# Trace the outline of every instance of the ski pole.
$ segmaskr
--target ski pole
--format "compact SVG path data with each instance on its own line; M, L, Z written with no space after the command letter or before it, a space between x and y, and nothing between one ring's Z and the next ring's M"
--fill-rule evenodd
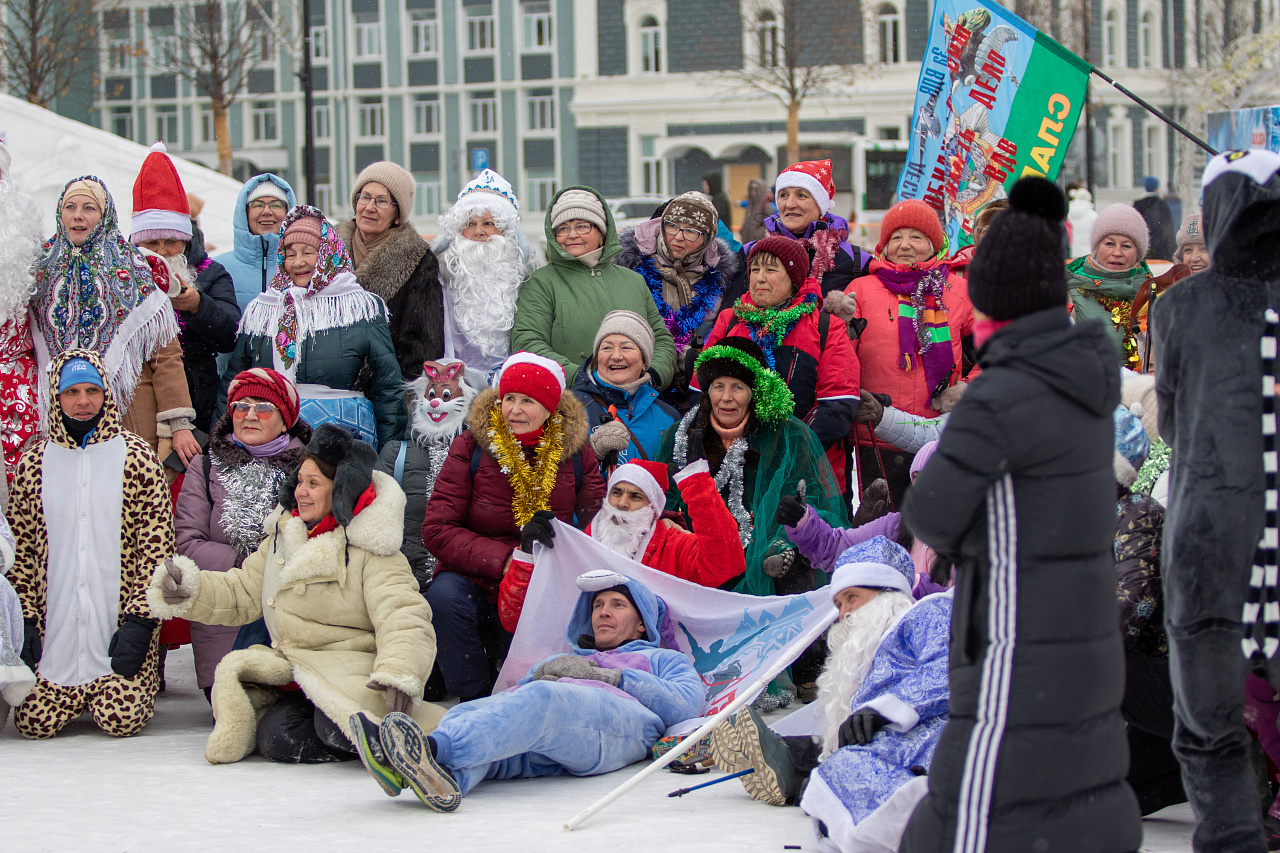
M755 772L754 767L749 769L724 776L720 778L686 788L681 788L668 794L667 797L679 797L696 790L748 775Z

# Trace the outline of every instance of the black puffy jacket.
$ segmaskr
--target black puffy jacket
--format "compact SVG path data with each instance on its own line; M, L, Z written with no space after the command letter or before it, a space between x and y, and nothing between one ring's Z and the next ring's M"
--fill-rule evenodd
M232 278L220 263L209 259L203 245L203 236L196 227L192 239L188 242L185 257L190 270L197 271L195 285L202 297L194 313L181 312L183 360L192 406L197 411L195 425L204 432L209 433L218 401L220 380L216 359L218 354L230 352L235 347L237 325L241 315Z
M1120 709L1126 674L1117 617L1114 561L1115 503L1113 412L1119 400L1118 352L1099 321L1070 325L1065 310L1053 309L1024 316L997 332L978 353L981 373L952 413L937 450L907 493L902 515L916 536L957 565L950 659L951 715L930 767L929 792L908 823L901 850L913 852L1070 850L1074 853L1127 853L1141 846L1142 831L1136 798L1125 781L1129 754Z

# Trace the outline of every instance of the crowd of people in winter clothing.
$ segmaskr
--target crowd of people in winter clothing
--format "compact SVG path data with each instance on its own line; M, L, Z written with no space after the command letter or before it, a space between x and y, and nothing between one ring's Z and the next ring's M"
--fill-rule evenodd
M977 214L957 247L928 203L905 199L885 213L875 247L852 245L828 161L798 162L750 191L748 224L734 236L719 174L660 205L649 220L619 232L604 196L582 185L558 191L545 212L546 264L529 250L512 184L486 168L463 188L430 242L413 225L414 177L392 161L369 164L354 181L349 218L335 223L274 174L252 176L236 200L233 249L211 259L177 171L160 145L141 166L126 235L109 187L91 174L67 182L49 236L0 145L0 414L6 477L0 483L0 718L28 739L50 738L84 712L109 736L137 735L156 712L167 649L189 642L214 721L204 756L216 765L258 754L280 763L359 762L389 796L408 790L433 811L450 812L482 780L608 773L646 758L671 727L703 717L713 693L677 640L669 602L618 570L629 560L694 585L766 597L824 592L835 624L759 697L715 726L703 752L763 804L800 807L811 816L818 850L1136 852L1144 815L1190 799L1199 851L1280 850L1280 672L1275 373L1279 315L1280 157L1258 151L1217 156L1205 172L1203 206L1176 229L1150 178L1147 197L1095 212L1087 190L1027 177ZM542 563L569 525L618 559L579 575L563 652L537 662L507 691L493 692ZM1259 786L1250 761L1268 767L1272 787Z

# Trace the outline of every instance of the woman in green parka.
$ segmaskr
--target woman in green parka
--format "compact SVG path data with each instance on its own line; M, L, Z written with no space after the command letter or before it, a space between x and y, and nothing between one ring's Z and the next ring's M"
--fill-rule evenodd
M223 377L224 389L239 372L257 367L271 367L294 383L301 399L300 418L313 427L334 422L375 447L401 437L406 421L400 368L392 342L386 305L380 297L366 291L357 281L346 245L317 208L298 205L287 214L281 225L276 272L267 289L249 303L242 316L237 342Z
M1122 349L1122 364L1139 371L1141 362L1136 340L1131 330L1130 314L1133 300L1144 281L1153 274L1144 259L1149 245L1149 235L1146 223L1136 209L1124 204L1113 204L1098 215L1091 231L1090 241L1092 248L1090 254L1072 261L1067 267L1069 292L1075 320L1103 319L1112 338Z
M792 594L815 589L815 575L775 518L779 500L785 495L796 495L802 480L805 485L803 499L833 526L848 526L848 517L838 483L815 433L791 414L795 403L781 376L766 367L763 351L749 338L733 336L701 352L694 366L699 384L704 390L698 405L664 434L658 459L682 467L704 459L724 501L739 524L739 535L746 554L746 574L730 582L735 591L757 595ZM678 490L669 495L667 509L687 514Z
M655 336L651 383L661 389L674 378L676 363L676 351L673 338L656 306L645 280L638 273L610 262L621 251L611 211L599 192L587 187L570 187L559 192L546 215L547 264L536 271L520 290L511 335L511 351L528 351L554 360L561 365L571 386L579 366L594 355L595 336L605 316L615 310L633 311L646 319Z

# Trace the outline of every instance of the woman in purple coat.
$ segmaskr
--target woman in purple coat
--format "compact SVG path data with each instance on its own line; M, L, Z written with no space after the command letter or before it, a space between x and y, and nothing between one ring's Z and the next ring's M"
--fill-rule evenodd
M189 463L175 509L177 552L192 559L204 571L225 571L238 566L256 550L264 537L263 522L276 505L279 484L297 464L311 435L311 428L299 418L299 399L296 389L284 376L269 368L255 368L238 373L229 386L228 410L214 426L207 450ZM208 697L212 689L215 667L233 647L239 628L192 623L190 627L198 684Z

